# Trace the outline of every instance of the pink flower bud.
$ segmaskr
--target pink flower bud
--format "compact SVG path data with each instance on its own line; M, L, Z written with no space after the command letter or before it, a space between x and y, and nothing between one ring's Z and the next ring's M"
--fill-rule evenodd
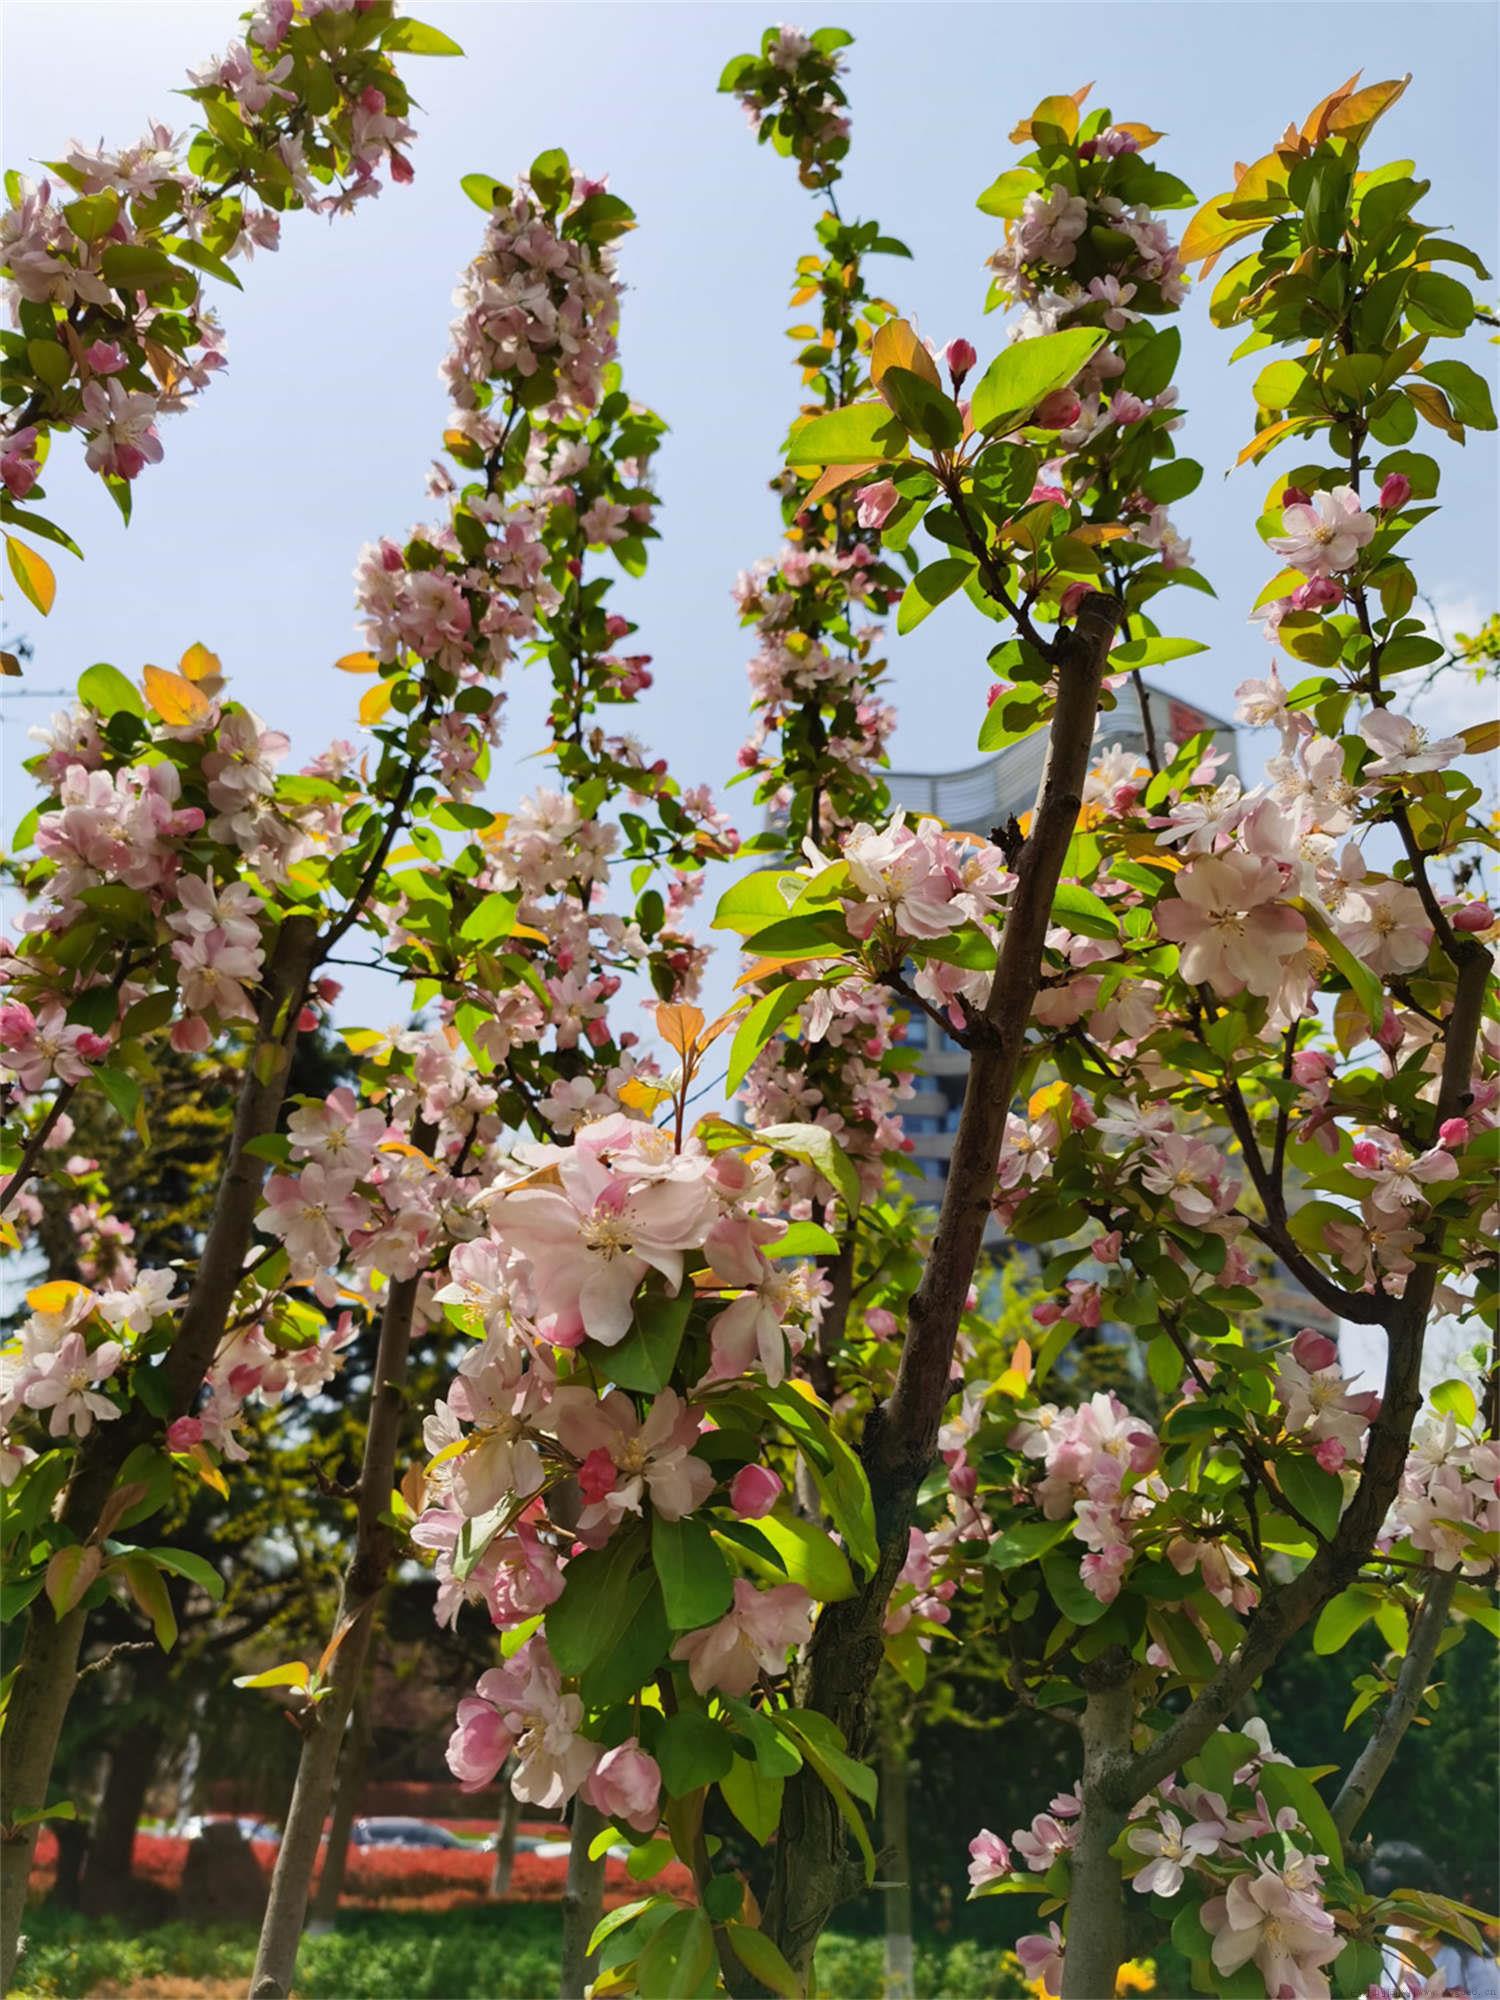
M1097 1123L1097 1118L1091 1104L1083 1093L1075 1090L1072 1097L1069 1115L1070 1128L1079 1131L1088 1129Z
M1048 502L1058 505L1067 505L1066 495L1060 487L1043 483L1036 483L1028 497L1028 505L1034 505Z
M589 1801L610 1820L623 1819L641 1833L650 1833L657 1825L661 1783L660 1770L654 1759L640 1748L637 1739L632 1738L603 1753L583 1786Z
M1354 1163L1364 1168L1380 1168L1382 1156L1379 1148L1372 1140L1362 1139L1355 1142L1353 1149Z
M0 1045L13 1049L28 1042L36 1031L36 1019L30 1008L19 1002L10 1002L0 1007Z
M631 629L631 622L620 613L612 612L607 615L605 623L607 637L612 641L625 636Z
M737 1517L743 1519L755 1519L770 1513L782 1495L784 1488L781 1478L769 1468L758 1464L748 1464L737 1473L730 1487L730 1504Z
M942 358L950 373L956 391L977 363L977 351L967 339L957 338L950 341L943 350Z
M1292 1065L1292 1075L1295 1082L1303 1088L1315 1087L1327 1081L1333 1071L1333 1060L1325 1051L1303 1050L1294 1055Z
M83 353L83 359L95 374L108 375L119 372L127 366L125 355L116 344L97 338Z
M885 1308L876 1307L869 1310L865 1316L865 1322L870 1333L879 1338L889 1338L898 1331L898 1322L895 1315Z
M1036 1324L1043 1326L1051 1326L1063 1318L1063 1307L1058 1302L1051 1300L1044 1300L1035 1305L1032 1310L1032 1317Z
M1407 475L1397 472L1389 475L1382 484L1377 503L1382 510L1392 511L1401 508L1411 496L1412 490L1411 483Z
M1335 1365L1338 1359L1338 1347L1334 1339L1313 1329L1302 1329L1293 1342L1292 1353L1298 1364L1309 1372L1314 1373Z
M860 488L856 495L856 515L859 526L868 531L879 531L899 503L899 495L892 481L885 479Z
M1059 616L1065 620L1074 618L1093 587L1089 582L1081 580L1069 585L1062 594L1059 604Z
M1405 1032L1393 1009L1387 1007L1380 1026L1375 1033L1375 1041L1388 1053L1394 1053L1400 1049L1405 1039Z
M320 1017L316 1008L306 1004L300 1011L297 1020L297 1029L299 1033L306 1033L316 1029L319 1024Z
M1122 1232L1117 1229L1099 1237L1092 1246L1092 1254L1096 1261L1105 1265L1115 1265L1119 1260L1122 1244Z
M581 1493L588 1504L596 1504L615 1489L618 1473L614 1460L608 1450L601 1446L588 1453L579 1468L578 1482Z
M183 1416L175 1420L167 1429L166 1442L168 1450L174 1452L186 1452L203 1440L204 1428L198 1418Z
M1281 502L1284 509L1293 506L1306 506L1311 504L1311 495L1305 490L1299 487L1289 485L1282 491Z
M1294 590L1290 599L1295 610L1322 610L1332 608L1342 601L1343 589L1333 578L1318 577L1309 579Z
M954 1457L949 1466L948 1479L950 1490L960 1498L971 1499L978 1490L978 1471L969 1464L965 1453L961 1450Z
M1474 933L1490 930L1495 921L1493 911L1486 901L1475 901L1454 913L1452 919L1453 927L1461 932Z
M1344 1444L1336 1438L1326 1438L1319 1441L1315 1447L1314 1456L1318 1464L1324 1471L1336 1474L1342 1469L1346 1458L1346 1450Z
M1446 1119L1439 1128L1438 1141L1440 1146L1451 1151L1458 1150L1467 1142L1469 1135L1468 1121L1460 1116Z
M1031 422L1036 427L1051 430L1067 429L1077 422L1082 412L1081 400L1072 389L1062 388L1049 393L1033 410Z

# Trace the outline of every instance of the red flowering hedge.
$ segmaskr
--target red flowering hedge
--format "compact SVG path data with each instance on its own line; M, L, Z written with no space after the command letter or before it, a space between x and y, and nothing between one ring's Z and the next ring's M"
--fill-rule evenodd
M384 1907L448 1908L486 1899L494 1863L494 1854L479 1849L355 1848L350 1851L341 1904L349 1906L376 1903ZM136 1879L174 1894L178 1891L190 1843L185 1837L142 1833L135 1840L132 1871ZM560 1901L566 1880L566 1856L542 1857L524 1850L515 1855L507 1900L529 1902ZM30 1881L33 1894L51 1888L57 1856L56 1838L44 1828L37 1842ZM605 1903L611 1907L641 1893L621 1860L606 1861ZM678 1893L689 1887L689 1872L674 1862L656 1881L656 1885ZM251 1849L269 1877L276 1851L271 1843L254 1842ZM487 1830L483 1822L457 1822L453 1830ZM556 1826L531 1829L542 1836L558 1836Z

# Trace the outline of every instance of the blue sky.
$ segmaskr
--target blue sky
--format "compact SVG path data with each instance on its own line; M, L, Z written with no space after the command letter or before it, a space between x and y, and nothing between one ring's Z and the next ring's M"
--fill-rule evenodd
M221 294L232 362L195 411L164 426L165 462L143 474L129 531L65 441L50 472L48 512L68 523L88 553L82 568L63 556L53 616L23 621L36 646L30 687L65 687L92 661L171 664L197 638L222 654L236 693L291 733L299 756L352 729L359 686L330 667L355 641L350 573L361 543L424 519L423 477L445 410L437 377L455 275L475 250L482 219L456 185L472 169L506 176L555 143L633 203L641 226L622 246L626 380L673 425L660 465L664 508L649 577L621 594L656 662L656 685L639 707L638 732L686 781L726 779L745 728L744 640L727 594L736 572L775 545L778 517L766 485L798 393L784 331L789 274L817 212L788 165L753 145L737 106L714 91L726 58L754 43L770 13L749 5L428 3L416 10L464 44L467 60L408 62L420 106L415 180L337 224L291 217L280 253L244 271L245 292ZM928 335L972 337L985 359L1000 333L980 312L997 225L976 211L973 198L1015 154L1006 134L1041 96L1095 78L1096 101L1168 130L1155 156L1206 197L1357 66L1373 78L1416 71L1411 90L1381 126L1371 160L1411 156L1434 185L1426 206L1496 267L1494 93L1498 17L1487 4L916 5L891 2L819 13L850 28L854 143L842 205L906 239L916 261L883 260L876 281ZM129 143L150 116L182 120L181 75L235 32L232 6L6 0L5 163L28 167L74 138ZM1203 297L1183 309L1185 448L1206 464L1204 485L1175 511L1220 599L1181 593L1163 617L1214 647L1161 677L1186 697L1220 709L1268 651L1243 616L1269 570L1252 527L1267 473L1223 474L1252 430L1251 363L1228 367L1233 340L1210 328ZM970 760L987 685L989 628L959 600L906 640L891 638L898 766L945 766ZM1457 450L1428 430L1418 442L1445 460L1447 512L1415 547L1425 581L1447 614L1477 619L1496 597L1497 504L1492 439ZM543 703L518 675L491 798L499 808L534 781ZM29 802L15 765L45 702L5 700L6 823ZM355 988L349 1018L384 1019L389 1004ZM1494 356L1472 335L1461 350L1481 368Z

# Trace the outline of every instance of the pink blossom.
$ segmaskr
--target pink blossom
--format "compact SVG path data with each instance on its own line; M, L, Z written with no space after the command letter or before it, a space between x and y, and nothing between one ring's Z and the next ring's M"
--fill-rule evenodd
M1433 771L1443 768L1464 751L1464 741L1458 735L1431 740L1427 731L1410 717L1398 714L1388 708L1377 708L1364 717L1359 724L1360 734L1377 755L1364 765L1360 774L1362 781Z
M900 496L892 481L886 479L860 487L856 495L856 518L861 528L871 532L880 530L900 502Z
M188 1452L204 1438L204 1426L199 1419L189 1416L182 1416L169 1425L165 1435L166 1446L170 1452L179 1453Z
M811 1598L798 1584L778 1585L762 1591L745 1578L735 1580L732 1609L720 1621L679 1638L672 1648L672 1658L687 1661L693 1687L703 1697L714 1691L741 1697L749 1692L761 1672L774 1675L783 1672L789 1650L804 1643L811 1633Z
M710 1467L691 1453L700 1431L700 1416L671 1389L661 1391L642 1422L630 1397L615 1389L601 1399L581 1384L565 1384L556 1392L550 1411L559 1442L585 1466L587 1503L578 1519L578 1532L586 1539L607 1537L627 1513L640 1514L643 1501L649 1497L655 1514L668 1521L679 1520L702 1504L716 1484Z
M1037 1982L1045 1996L1055 1996L1061 1993L1064 1975L1065 1940L1058 1923L1052 1920L1047 1935L1031 1934L1020 1936L1014 1948L1028 1978Z
M266 1205L259 1218L261 1227L283 1240L295 1274L307 1275L316 1269L333 1267L341 1257L344 1239L367 1223L370 1209L355 1190L357 1175L347 1170L333 1170L314 1163L303 1168L299 1176L273 1175L265 1186Z
M1213 1937L1212 1958L1217 1971L1228 1975L1252 1960L1265 1980L1267 1994L1292 1993L1300 2000L1329 2000L1330 1987L1322 1968L1338 1955L1343 1946L1332 1917L1308 1889L1292 1886L1290 1867L1285 1875L1264 1858L1257 1861L1255 1873L1234 1876L1225 1895L1212 1898L1202 1906L1201 1919Z
M1495 920L1491 907L1485 901L1474 901L1460 908L1453 913L1451 920L1455 930L1467 933L1478 933L1486 931L1493 927Z
M967 339L960 337L949 341L942 351L942 359L951 376L955 391L961 388L963 381L977 364L977 350Z
M1383 511L1395 511L1404 506L1411 496L1412 490L1410 479L1404 474L1397 472L1387 475L1381 486L1377 503Z
M1006 1842L988 1829L983 1829L969 1844L970 1860L968 1870L971 1891L976 1891L1009 1873L1011 1868L1011 1854Z
M1155 917L1160 934L1180 944L1182 977L1191 983L1205 983L1228 995L1248 989L1267 997L1275 991L1285 961L1301 949L1308 931L1301 915L1280 901L1287 880L1282 864L1232 850L1224 854L1197 858L1176 877L1177 895L1158 904Z
M736 1474L730 1488L730 1505L739 1519L755 1519L770 1513L782 1496L785 1485L778 1475L769 1468L758 1464L747 1464Z
M585 1797L611 1821L624 1821L640 1833L652 1833L658 1823L661 1780L657 1762L640 1748L637 1738L631 1738L604 1753L583 1785Z
M71 1429L78 1437L87 1436L96 1421L110 1421L123 1414L117 1403L97 1392L95 1386L115 1375L125 1351L118 1341L104 1341L90 1353L82 1333L75 1331L67 1333L56 1348L35 1358L35 1374L22 1395L27 1408L50 1409L49 1434L61 1438Z
M1283 516L1284 536L1270 538L1267 546L1308 575L1326 576L1354 568L1359 559L1359 552L1372 540L1376 525L1373 517L1364 511L1352 487L1345 485L1315 494L1310 502L1286 505Z
M1126 1843L1134 1852L1148 1857L1147 1864L1132 1877L1132 1886L1139 1893L1174 1897L1183 1886L1186 1868L1191 1867L1199 1856L1213 1852L1219 1846L1219 1837L1211 1827L1195 1823L1185 1828L1176 1813L1164 1809L1157 1816L1154 1825L1135 1825L1126 1834Z
M1459 1168L1451 1154L1438 1145L1416 1156L1395 1136L1379 1131L1356 1143L1349 1171L1359 1178L1373 1182L1370 1199L1376 1209L1388 1215L1397 1215L1407 1207L1426 1206L1430 1198L1424 1191L1430 1185L1458 1178Z

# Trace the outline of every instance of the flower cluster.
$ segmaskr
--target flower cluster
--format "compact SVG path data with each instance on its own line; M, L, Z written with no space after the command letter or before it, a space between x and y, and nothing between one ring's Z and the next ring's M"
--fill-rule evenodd
M1132 1563L1131 1526L1151 1505L1150 1487L1141 1483L1155 1469L1161 1452L1152 1427L1131 1416L1117 1396L1103 1391L1072 1410L1045 1403L1026 1412L1010 1443L1026 1457L1042 1460L1043 1474L1034 1494L1046 1520L1074 1519L1073 1533L1091 1552L1082 1559L1081 1575L1086 1588L1104 1604L1117 1598L1123 1575Z

